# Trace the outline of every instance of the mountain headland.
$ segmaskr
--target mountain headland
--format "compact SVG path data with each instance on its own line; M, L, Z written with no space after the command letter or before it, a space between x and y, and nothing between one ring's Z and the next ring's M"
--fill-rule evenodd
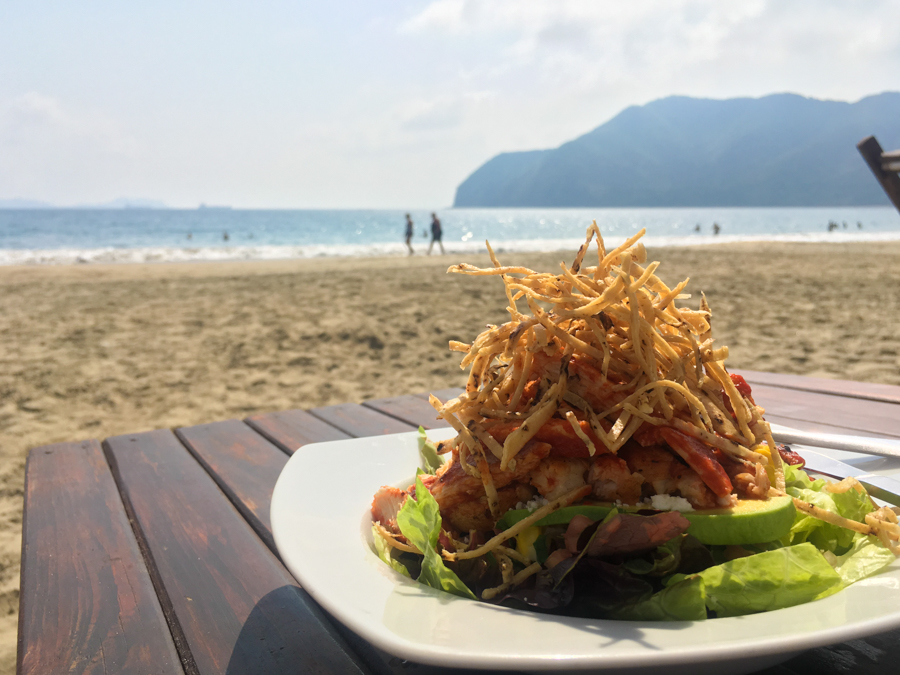
M840 206L888 205L888 200L854 146L865 137L874 134L888 151L900 147L900 92L889 92L870 96L853 103L808 98L794 94L776 94L758 98L716 100L674 96L628 108L595 129L556 148L498 154L475 171L458 187L453 207L539 207Z

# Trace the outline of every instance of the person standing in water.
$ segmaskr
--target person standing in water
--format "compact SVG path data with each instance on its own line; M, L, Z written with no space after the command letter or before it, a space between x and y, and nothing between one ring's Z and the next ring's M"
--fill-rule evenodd
M431 231L432 235L427 254L430 255L436 241L440 247L442 255L445 251L441 240L442 238L442 229L441 224L435 213L432 213Z
M413 222L409 213L406 213L406 219L405 242L407 247L409 251L409 255L413 255L414 251L411 245L411 241L413 236L414 229L413 226Z

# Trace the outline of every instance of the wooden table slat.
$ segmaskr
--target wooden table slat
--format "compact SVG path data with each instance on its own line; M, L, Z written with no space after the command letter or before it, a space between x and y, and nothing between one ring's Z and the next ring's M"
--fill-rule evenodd
M181 428L174 432L202 465L271 550L277 553L271 530L270 511L271 498L275 483L289 457L284 452L238 419Z
M413 395L428 401L430 396L432 394L443 402L445 402L458 396L465 391L463 388L449 388L447 389L435 390L431 392L426 392Z
M181 661L112 476L99 443L93 440L80 443L65 443L35 448L29 455L26 466L18 665L19 675L78 672L140 675L151 672L159 675L183 673Z
M416 430L417 426L398 420L376 410L355 404L339 404L336 405L311 409L309 412L316 417L354 437L360 437L381 435L406 432Z
M812 392L804 392L783 388L756 384L753 388L753 396L757 404L765 408L767 417L771 415L807 422L827 424L845 429L845 433L867 432L885 436L900 437L900 405L879 401L838 397L832 395Z
M155 576L162 606L170 617L176 637L188 646L190 659L185 661L188 672L206 675L225 673L294 673L299 671L337 674L366 672L317 606L306 595L197 462L170 431L164 430L109 438L104 444L109 462L134 525L152 559L151 573Z
M285 453L292 454L300 447L312 442L347 439L351 436L304 410L294 410L262 414L249 417L244 421L259 433L282 449Z
M875 383L867 383L843 380L836 380L795 375L771 373L758 371L736 370L734 372L742 375L752 386L758 384L843 397L857 398L890 403L900 404L900 386Z
M888 675L896 672L898 658L900 658L900 629L845 642L813 649L793 658L781 665L787 672L799 675L846 675L850 673L854 675Z
M229 421L177 429L176 434L203 466L273 552L278 555L272 535L269 511L272 493L276 479L288 458L285 453L239 421ZM334 627L366 664L381 675L398 675L407 671L399 660L369 644L341 624L333 622ZM450 672L446 669L422 666L417 666L417 675L444 675ZM322 424L316 417L311 419Z
M767 413L764 418L771 423L805 431L826 433L831 434L842 434L858 436L863 436L875 438L884 438L884 434L874 432L849 429L843 426L818 422L813 422L786 417L779 415Z
M421 426L426 429L445 428L450 425L442 419L438 419L435 409L427 401L420 397L412 395L403 396L365 401L363 405L417 427Z

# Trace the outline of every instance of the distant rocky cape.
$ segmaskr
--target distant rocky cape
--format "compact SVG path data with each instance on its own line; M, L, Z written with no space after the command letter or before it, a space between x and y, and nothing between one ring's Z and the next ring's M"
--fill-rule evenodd
M779 94L756 98L713 100L675 96L628 108L601 126L555 149L501 153L477 169L457 189L454 207L592 207L765 206L835 206L886 205L890 203L854 146L865 137L874 134L886 150L900 149L900 93L892 92L870 96L855 103L818 100L792 94Z

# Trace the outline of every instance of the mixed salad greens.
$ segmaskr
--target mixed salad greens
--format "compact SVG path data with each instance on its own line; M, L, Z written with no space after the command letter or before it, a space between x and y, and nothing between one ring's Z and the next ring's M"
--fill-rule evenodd
M788 530L771 542L727 546L703 544L678 525L683 516L673 511L624 512L612 506L602 518L593 521L580 513L567 522L525 528L506 544L521 555L512 561L518 571L535 561L547 567L531 577L528 583L508 590L490 599L493 603L555 614L626 620L692 620L743 615L794 606L828 596L861 579L881 571L895 560L895 554L875 536L853 531L797 510ZM396 571L425 585L471 599L479 599L485 589L497 587L502 576L497 557L490 553L475 559L447 561L438 552L438 543L444 534L438 504L417 474L416 490L402 504L396 520L401 533L422 555L387 546L375 527L374 542L378 556ZM813 479L799 467L784 465L786 492L792 497L861 524L877 508L859 484L835 492L824 479ZM434 474L442 460L420 427L420 450L424 468L418 474ZM555 551L575 552L550 566Z

